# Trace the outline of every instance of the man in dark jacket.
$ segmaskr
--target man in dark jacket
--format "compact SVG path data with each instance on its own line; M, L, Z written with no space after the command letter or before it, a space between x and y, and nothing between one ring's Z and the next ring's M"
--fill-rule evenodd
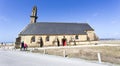
M24 40L21 44L21 51L23 47L24 50Z

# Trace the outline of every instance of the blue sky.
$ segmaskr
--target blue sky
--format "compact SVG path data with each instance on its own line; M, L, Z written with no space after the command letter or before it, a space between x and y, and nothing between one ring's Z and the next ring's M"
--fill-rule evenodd
M32 7L35 5L37 5L38 11L38 17L39 17L37 21L40 22L67 22L84 23L88 23L94 28L97 35L101 38L120 38L120 0L0 0L0 42L5 41L15 41L15 39L18 35L21 30L28 24L30 23L30 18Z

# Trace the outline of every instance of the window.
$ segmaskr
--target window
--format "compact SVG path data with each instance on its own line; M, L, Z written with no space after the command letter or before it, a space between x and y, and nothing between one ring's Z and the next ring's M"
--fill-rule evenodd
M78 34L77 36L76 34L75 39L79 39Z
M47 36L46 39L46 41L49 41L49 36Z
M31 42L35 42L35 37L34 35L31 39Z
M70 41L73 41L75 39L72 37L70 37Z

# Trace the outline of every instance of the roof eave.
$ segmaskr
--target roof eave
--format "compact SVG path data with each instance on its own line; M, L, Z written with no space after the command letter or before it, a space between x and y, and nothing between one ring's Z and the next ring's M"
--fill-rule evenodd
M32 35L88 35L86 33L84 34L19 34L19 36L23 36Z

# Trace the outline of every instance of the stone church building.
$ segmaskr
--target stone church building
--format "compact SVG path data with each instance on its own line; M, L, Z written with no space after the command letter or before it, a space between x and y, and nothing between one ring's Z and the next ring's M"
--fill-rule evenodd
M16 47L21 45L19 44L24 41L24 43L28 44L29 47L36 47L51 46L68 46L82 44L82 43L84 44L88 42L92 42L93 40L93 42L98 40L98 38L95 33L93 28L87 23L66 23L50 22L36 22L37 18L38 18L37 15L37 8L35 5L32 10L32 15L30 16L31 18L30 22L20 33L18 37L17 39L16 37Z

